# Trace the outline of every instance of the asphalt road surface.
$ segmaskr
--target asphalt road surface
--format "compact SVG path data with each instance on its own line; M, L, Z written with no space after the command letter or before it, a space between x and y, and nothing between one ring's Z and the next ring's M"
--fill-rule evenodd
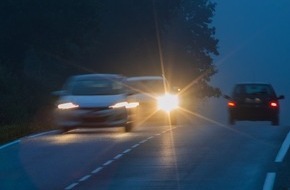
M136 127L132 133L124 133L122 128L89 130L84 129L71 131L63 134L57 131L50 132L24 138L6 145L0 146L0 190L21 189L38 189L49 190L56 189L107 190L122 189L153 190L157 189L174 190L215 190L219 189L228 190L255 190L286 189L290 188L289 171L290 167L288 150L285 142L290 126L272 126L267 122L240 122L234 126L229 126L213 121L208 121L188 115L179 119L179 125L171 126L166 124L150 122Z

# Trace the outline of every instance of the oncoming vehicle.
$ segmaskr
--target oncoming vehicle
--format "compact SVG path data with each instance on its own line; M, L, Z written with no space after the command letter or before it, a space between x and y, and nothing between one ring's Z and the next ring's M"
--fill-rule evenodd
M66 131L76 128L105 127L125 126L126 132L131 131L133 125L133 121L129 107L133 108L135 104L129 104L127 101L127 92L124 86L125 77L113 74L89 74L85 75L79 75L69 78L64 86L62 91L59 91L59 99L57 102L57 107L55 111L55 124Z
M279 99L285 99L283 95L277 97L275 92L273 88L270 84L258 83L243 83L239 84L236 84L233 90L232 97L225 95L224 97L229 100L228 102L229 120L229 124L234 125L236 121L240 120L259 121L271 121L272 125L279 125Z
M139 76L135 77L131 77L127 78L127 83L130 89L134 92L131 98L133 102L140 102L137 111L138 121L142 120L144 121L152 119L160 119L160 117L164 117L170 121L173 125L177 123L176 113L178 106L179 108L179 103L178 96L172 93L170 86L168 82L164 77L160 76Z

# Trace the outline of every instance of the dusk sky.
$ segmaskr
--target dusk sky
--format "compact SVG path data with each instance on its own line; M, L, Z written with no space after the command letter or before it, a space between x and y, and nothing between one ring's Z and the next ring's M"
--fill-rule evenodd
M215 58L215 63L219 71L213 78L212 83L216 86L220 87L224 94L230 94L235 83L242 82L260 82L271 83L276 91L277 95L285 95L286 99L281 101L281 124L284 125L290 123L290 117L288 116L290 112L290 21L290 0L243 0L239 1L235 0L216 0L217 4L216 11L213 24L216 28L216 37L220 40L219 45L220 56ZM218 102L214 101L217 105L225 106L226 101L221 98ZM222 117L219 117L221 122L225 123L225 109L220 110L224 110Z

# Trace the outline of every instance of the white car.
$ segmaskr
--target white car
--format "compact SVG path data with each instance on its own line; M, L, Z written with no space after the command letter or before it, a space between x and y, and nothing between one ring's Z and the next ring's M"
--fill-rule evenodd
M176 119L176 113L178 109L179 105L179 100L177 95L172 93L171 87L168 82L164 77L160 76L139 76L137 77L127 77L127 83L129 87L134 93L130 97L132 102L139 102L138 111L138 120L144 120L144 121L152 119L160 119L160 115L161 116L168 118L171 124L176 124L177 120Z
M62 91L58 91L59 98L57 102L57 107L55 111L55 124L66 131L76 128L105 127L111 127L124 126L127 132L131 130L133 126L133 122L130 109L137 104L129 104L127 101L127 92L128 92L124 86L125 77L113 74L87 74L85 75L79 75L69 78L64 86Z

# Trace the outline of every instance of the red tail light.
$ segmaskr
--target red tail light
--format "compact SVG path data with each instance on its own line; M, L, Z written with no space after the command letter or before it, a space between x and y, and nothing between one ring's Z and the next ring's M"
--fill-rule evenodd
M279 107L278 106L278 102L275 101L271 101L270 103L270 107L275 108Z
M228 107L236 107L236 103L233 101L229 101L228 103Z

